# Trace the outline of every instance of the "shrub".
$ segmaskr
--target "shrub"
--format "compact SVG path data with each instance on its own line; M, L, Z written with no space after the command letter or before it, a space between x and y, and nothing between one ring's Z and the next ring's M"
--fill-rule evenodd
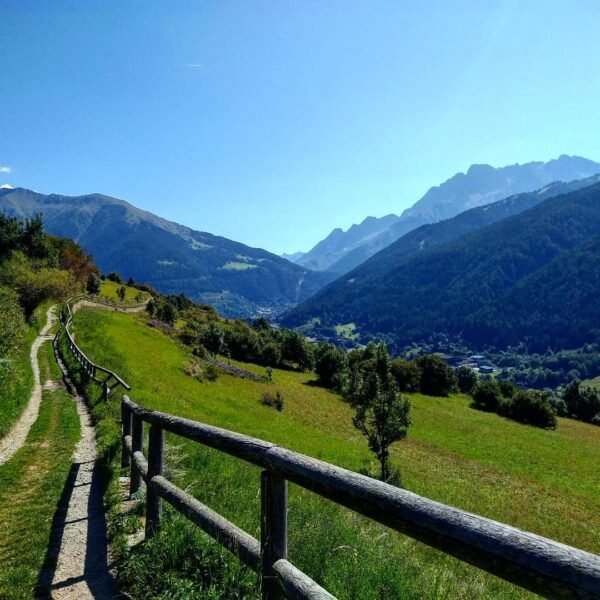
M270 367L275 367L280 363L281 359L281 351L279 346L274 342L267 342L262 348L260 352L260 359L261 363Z
M459 367L456 371L457 384L459 391L466 394L470 394L478 379L476 372L472 369L464 365Z
M91 295L98 295L101 290L101 281L99 277L96 273L90 273L87 280L86 285L86 291Z
M197 344L192 351L193 355L199 357L197 358L205 359L208 353L206 349L202 344Z
M557 425L557 421L556 416L545 393L535 390L519 390L511 400L504 405L503 413L509 418L522 423L537 426L546 429L555 429Z
M473 402L473 407L482 410L493 412L497 412L501 406L502 400L502 395L498 383L492 380L479 380L472 389L471 395Z
M457 382L456 377L453 371L439 356L433 355L426 355L416 359L415 362L421 370L420 387L420 391L424 394L434 396L446 396L457 389Z
M320 382L324 387L333 388L340 380L340 376L348 367L348 363L346 353L342 350L330 344L320 344L315 353L315 370Z
M284 407L284 401L283 397L278 389L275 393L267 391L262 394L261 403L266 406L274 408L281 413Z
M508 380L498 380L498 384L500 392L504 398L512 398L518 390L514 383Z
M211 363L209 363L206 367L204 371L205 378L209 381L215 381L218 379L219 375L219 371L217 367Z
M569 415L584 421L589 422L598 414L600 414L600 392L590 387L582 386L578 380L573 380L565 389L563 393L563 398L566 404Z
M413 361L408 361L402 358L396 358L390 362L390 372L401 392L416 392L420 390L421 370L417 363Z
M121 275L116 272L112 272L105 276L107 277L105 278L116 283L121 284L123 283L123 279L122 279Z

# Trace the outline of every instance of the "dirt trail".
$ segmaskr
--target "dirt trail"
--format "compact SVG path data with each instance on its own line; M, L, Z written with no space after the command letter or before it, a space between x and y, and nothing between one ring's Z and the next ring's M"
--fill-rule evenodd
M55 305L48 309L46 314L47 318L47 322L33 342L30 353L30 359L34 377L34 387L27 405L18 421L13 426L4 438L0 442L0 466L12 457L24 443L31 427L36 420L39 412L39 408L42 397L42 385L40 379L40 372L38 358L38 350L43 343L53 338L48 332L56 321Z
M69 378L64 363L57 357L66 385L76 401L81 427L81 438L76 448L70 475L62 499L63 507L62 518L56 523L51 536L52 551L57 557L55 572L45 574L50 588L50 598L60 600L107 600L119 597L116 584L109 570L108 557L108 546L105 517L98 468L96 464L96 443L95 434L89 410L84 400L77 392Z

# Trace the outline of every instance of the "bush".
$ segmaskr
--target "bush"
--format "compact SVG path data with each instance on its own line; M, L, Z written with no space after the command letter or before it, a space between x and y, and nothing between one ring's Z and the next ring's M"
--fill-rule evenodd
M262 348L260 352L260 360L263 365L267 365L270 367L276 367L281 360L281 351L279 346L274 342L267 342Z
M456 371L457 383L459 391L466 394L470 394L476 384L478 380L476 372L472 369L464 365L459 367Z
M315 353L315 371L321 384L327 388L334 388L336 384L340 381L342 373L348 369L348 363L346 353L342 350L330 344L320 344Z
M522 390L517 392L511 400L504 405L503 414L509 418L522 423L539 427L546 429L555 429L557 425L557 419L555 414L545 393L535 390Z
M209 363L206 367L204 371L205 378L209 381L215 381L218 379L219 375L219 371L217 367L211 363Z
M396 382L398 389L402 392L418 392L420 388L421 370L416 362L412 361L408 361L402 358L396 358L390 362L390 371L392 376Z
M590 423L594 417L600 413L600 391L594 389L586 386L582 386L578 380L573 380L565 389L563 393L563 398L567 407L568 414L576 418Z
M457 382L456 377L453 371L439 356L433 355L428 355L417 358L415 361L421 372L420 385L420 391L424 394L432 396L446 396L457 389Z
M261 399L261 403L266 406L274 408L281 413L284 407L284 401L283 397L278 389L275 394L269 391L264 392Z
M107 279L114 282L118 284L122 284L123 282L121 275L116 272L112 272L107 275L106 276L106 280Z
M502 394L498 383L492 380L479 380L472 389L471 395L473 402L473 407L482 410L492 412L497 412L500 408L502 401Z

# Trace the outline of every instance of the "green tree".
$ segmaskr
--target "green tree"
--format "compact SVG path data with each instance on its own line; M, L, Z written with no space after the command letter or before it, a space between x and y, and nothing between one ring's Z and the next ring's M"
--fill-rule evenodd
M478 409L493 412L497 412L498 411L502 401L502 394L499 386L496 381L489 379L491 380L479 380L473 387L471 393L473 401L473 406Z
M477 382L477 375L474 370L464 365L459 367L456 371L456 375L458 388L462 393L469 394Z
M426 355L418 358L415 361L421 371L420 389L423 394L434 396L446 396L457 389L457 382L456 377L452 369L439 356L433 355Z
M367 438L368 446L377 458L380 464L381 481L387 481L389 474L389 449L393 443L404 439L411 424L410 415L410 402L399 393L395 384L385 381L375 372L371 372L365 380L356 369L351 379L350 402L356 413L353 419L354 426Z
M121 286L117 288L117 295L119 298L122 303L125 299L126 294L126 290L125 286L121 285Z
M87 280L86 285L86 291L91 295L98 295L101 290L101 281L99 277L96 273L90 273Z
M157 312L157 315L160 320L170 325L174 325L176 321L178 316L178 312L171 302L166 301L162 303Z
M325 387L333 389L340 380L340 376L348 369L348 363L346 353L342 350L331 344L320 344L317 348L315 354L315 371L318 376L320 383Z
M418 365L413 361L408 361L402 358L396 358L391 361L390 366L390 371L397 384L400 391L403 392L418 392L420 387L421 371Z

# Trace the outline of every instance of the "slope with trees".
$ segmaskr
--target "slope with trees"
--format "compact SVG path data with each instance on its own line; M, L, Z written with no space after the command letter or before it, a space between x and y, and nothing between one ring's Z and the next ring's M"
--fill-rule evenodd
M398 347L439 334L464 337L466 341L478 347L491 344L516 344L522 339L524 325L532 349L546 350L549 343L556 349L567 348L597 336L597 239L600 234L600 183L578 191L548 199L529 210L397 262L393 258L394 246L373 258L367 264L330 285L306 302L292 310L284 321L288 325L301 325L317 318L323 326L353 322L364 339L374 335L383 335ZM571 296L576 304L577 314L566 307Z

